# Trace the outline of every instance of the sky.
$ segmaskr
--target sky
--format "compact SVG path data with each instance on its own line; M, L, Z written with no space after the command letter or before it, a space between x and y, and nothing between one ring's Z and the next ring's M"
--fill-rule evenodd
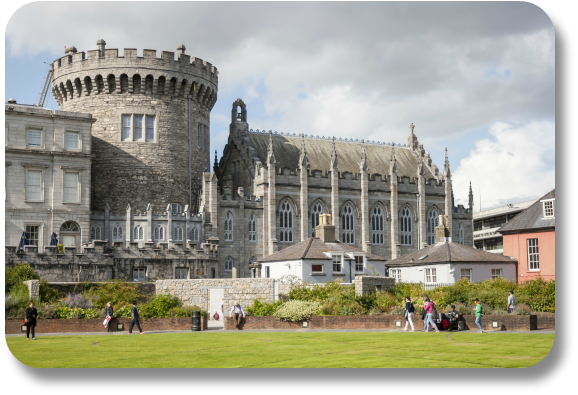
M456 204L467 204L470 181L475 193L475 211L540 197L555 186L555 32L549 17L536 5L521 2L453 3L222 3L133 3L37 3L19 7L7 24L5 38L5 96L21 103L36 103L47 71L47 65L63 55L64 47L74 46L80 51L95 50L98 38L105 39L108 48L136 48L141 57L143 48L174 51L179 44L186 44L186 53L210 62L219 69L218 100L211 113L211 147L220 156L227 141L232 103L239 97L247 104L249 128L262 130L407 143L410 123L415 123L415 134L441 170L444 162L444 148L448 148ZM58 110L55 100L50 96L44 106Z

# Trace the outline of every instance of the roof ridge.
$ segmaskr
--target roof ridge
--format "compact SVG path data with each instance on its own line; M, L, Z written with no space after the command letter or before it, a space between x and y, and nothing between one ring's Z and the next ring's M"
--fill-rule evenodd
M314 238L315 237L311 237L309 240L308 244L304 251L302 257L301 255L301 259L304 259L306 256L309 250L311 245Z

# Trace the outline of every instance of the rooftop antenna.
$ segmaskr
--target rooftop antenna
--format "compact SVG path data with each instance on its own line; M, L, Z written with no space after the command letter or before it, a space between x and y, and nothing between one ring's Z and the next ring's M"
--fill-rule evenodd
M480 204L480 213L482 210L481 195L481 187L479 187Z

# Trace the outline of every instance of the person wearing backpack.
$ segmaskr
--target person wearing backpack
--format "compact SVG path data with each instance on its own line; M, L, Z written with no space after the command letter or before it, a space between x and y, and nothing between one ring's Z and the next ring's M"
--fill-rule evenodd
M410 324L412 329L411 330L413 333L415 330L414 325L412 320L415 309L412 302L411 301L411 297L407 296L405 298L406 302L404 314L405 319L406 317L406 322L405 326L404 331L407 331L408 323Z
M425 322L426 327L425 332L429 332L429 324L431 323L432 327L439 333L439 330L437 326L432 317L434 306L433 302L428 298L428 302L425 304L424 309L426 312L426 324Z
M478 298L474 299L476 306L474 310L475 310L475 314L476 318L475 317L475 322L479 329L478 333L483 333L481 321L481 317L483 316L483 310Z

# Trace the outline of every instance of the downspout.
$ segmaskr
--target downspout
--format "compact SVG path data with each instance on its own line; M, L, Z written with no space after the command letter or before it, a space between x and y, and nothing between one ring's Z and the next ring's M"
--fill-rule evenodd
M352 268L351 264L352 260L350 259L348 259L349 263L350 272L349 270L350 278L350 283L352 283L353 285L352 272Z
M422 225L420 220L418 223L418 232L417 249L420 250L421 248L421 227ZM416 195L416 200L417 214L421 219L421 209L419 203L419 198L420 194L418 192Z
M55 156L53 151L52 153L52 187L51 208L51 229L54 233L54 198L55 180L54 171L55 173L54 166L54 158ZM53 110L52 120L53 122L53 149L54 151L55 145L55 136L54 127L55 129L54 113L55 111ZM52 236L52 232L51 231L50 236ZM62 243L62 240L59 241ZM57 251L58 253L58 248Z
M188 167L189 189L189 208L191 208L192 198L192 193L191 174L192 146L191 141L192 139L191 134L191 130L190 107L190 101L192 97L192 95L188 95L187 97L188 109L188 140L189 148Z

